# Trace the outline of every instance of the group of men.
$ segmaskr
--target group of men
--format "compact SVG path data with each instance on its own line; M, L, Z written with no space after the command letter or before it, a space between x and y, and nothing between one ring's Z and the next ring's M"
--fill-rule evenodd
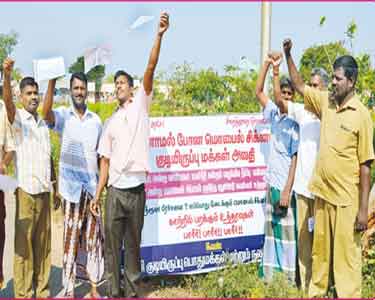
M99 117L86 107L87 79L84 73L73 73L70 82L72 106L52 109L56 79L50 80L40 116L37 110L39 106L38 85L31 77L23 78L20 84L22 108L16 108L12 99L10 80L14 62L8 58L3 63L4 80L3 93L4 102L0 108L0 170L2 174L14 155L16 175L19 185L16 191L14 278L15 298L50 297L48 285L51 265L51 234L50 193L53 189L54 208L58 209L63 198L64 219L63 258L63 280L64 296L73 297L76 276L81 272L91 281L91 297L99 296L96 288L106 270L108 286L107 295L111 297L137 296L137 285L141 282L140 263L140 246L144 215L146 174L148 170L148 114L152 96L154 72L158 61L162 38L169 26L169 16L164 12L160 18L159 27L140 89L133 95L133 77L121 70L115 74L115 86L119 107L103 126ZM301 287L310 297L324 296L333 285L338 297L361 297L361 255L360 232L366 229L370 178L370 166L374 157L372 140L373 128L371 117L355 93L358 70L357 62L350 56L338 57L333 66L332 92L327 91L329 79L327 72L320 68L312 70L310 86L305 85L297 71L291 55L292 42L286 39L283 46L291 80L280 78L279 69L282 59L281 53L271 52L260 71L256 89L256 94L263 109L264 117L271 125L270 153L266 178L268 184L266 210L265 237L261 274L267 280L271 280L275 270L285 272L290 279L298 281ZM58 180L56 180L51 154L49 129L56 131L61 139L61 148ZM2 258L5 233L3 220L5 216L4 195L0 190L0 253ZM263 92L266 74L272 65L274 102ZM101 218L100 195L107 184L108 188L105 204L104 230ZM123 243L125 248L124 290L121 286L120 251ZM304 97L304 105L293 102L295 90ZM2 284L3 279L1 258L0 279Z
M62 204L59 199L63 199L64 223L63 246L63 296L74 297L75 276L83 275L90 280L92 297L99 296L96 286L102 281L105 269L108 284L107 297L131 297L137 295L137 287L141 281L140 256L140 246L144 215L146 174L148 170L148 114L152 97L154 72L158 61L163 36L169 26L169 17L167 13L161 13L158 29L141 87L134 93L132 76L121 70L115 74L115 89L119 107L103 126L99 117L87 108L87 76L83 73L73 73L70 80L71 106L52 109L56 79L50 79L42 108L42 114L38 115L39 99L38 83L31 77L22 78L20 85L22 108L16 108L11 92L11 77L14 61L8 57L3 64L4 81L3 90L4 104L1 108L0 125L0 173L4 173L4 166L8 165L14 153L17 184L16 197L14 276L14 296L18 298L50 297L49 280L51 265L51 234L50 193L52 189L55 210ZM49 129L58 132L61 142L58 180L56 180L51 153ZM108 189L105 205L104 228L101 219L100 196L107 183ZM120 265L121 249L123 242L125 247L124 279L121 278ZM0 218L5 218L4 194L0 191ZM2 224L0 231L5 231Z
M279 69L282 59L281 52L271 52L264 63L257 82L256 94L263 109L264 118L271 123L271 141L266 180L268 184L266 202L265 240L260 274L267 280L271 280L275 272L284 272L291 280L296 282L310 298L326 296L331 289L336 296L347 298L361 298L361 243L360 232L366 230L368 218L368 202L370 187L370 167L374 158L373 139L373 124L369 112L354 92L358 74L358 66L354 58L348 55L337 58L333 65L332 90L327 90L329 78L323 69L314 69L311 75L310 86L305 84L298 72L291 55L292 43L288 38L282 43L289 73L290 79L280 79ZM266 75L271 65L273 70L273 80L274 102L270 100L263 91ZM294 103L295 90L303 97L304 104Z

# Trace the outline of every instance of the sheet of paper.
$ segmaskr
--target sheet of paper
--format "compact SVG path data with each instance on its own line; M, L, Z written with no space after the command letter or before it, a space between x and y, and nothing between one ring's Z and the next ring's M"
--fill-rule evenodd
M151 21L156 17L153 16L139 16L134 23L130 26L129 30L133 30Z
M112 54L109 46L101 46L97 47L88 49L84 52L84 65L85 73L87 73L93 68L98 65L106 65L110 63Z
M8 192L13 192L18 186L18 181L15 179L9 176L3 175L0 174L0 190L2 190Z
M41 59L37 60L33 60L34 79L38 82L55 78L65 75L65 69L64 58L62 57L53 57L55 58Z

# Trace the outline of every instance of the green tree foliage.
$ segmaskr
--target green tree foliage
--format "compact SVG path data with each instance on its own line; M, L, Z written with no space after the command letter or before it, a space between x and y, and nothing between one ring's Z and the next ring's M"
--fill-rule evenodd
M18 42L18 34L13 31L9 32L11 33L5 34L0 33L0 67L1 79L2 77L2 65L5 58L9 57L14 49Z
M201 115L231 112L249 112L260 111L255 96L255 88L256 74L243 71L237 66L226 66L224 74L220 74L212 68L205 69L194 71L191 64L186 63L175 66L169 76L166 72L158 73L155 84L155 100L151 106L151 114L155 116L186 115ZM161 87L165 88L162 94ZM165 96L165 89L167 89L167 95Z
M299 71L305 81L308 81L310 78L311 70L316 67L320 67L325 69L329 74L332 74L332 65L336 58L343 55L349 54L349 52L343 45L341 41L333 42L327 44L317 45L312 46L305 50L301 58L300 63L300 67Z

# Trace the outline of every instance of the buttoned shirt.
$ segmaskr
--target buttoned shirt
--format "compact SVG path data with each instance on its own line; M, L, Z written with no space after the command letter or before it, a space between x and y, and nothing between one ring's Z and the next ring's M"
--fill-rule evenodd
M271 124L271 132L270 149L267 169L265 179L268 184L280 190L283 190L287 181L292 157L298 152L299 138L299 128L298 124L286 115L281 113L277 106L269 99L263 111L264 119Z
M59 192L64 199L73 203L79 203L81 196L82 189L84 189L94 196L98 179L98 158L97 149L102 129L102 124L98 115L86 109L82 118L76 113L73 107L61 107L54 110L55 122L54 130L58 133L61 138L61 149L59 165Z
M321 127L319 156L313 176L309 185L310 191L315 195L334 205L345 206L358 204L360 193L359 182L360 184L360 164L370 161L374 159L373 140L373 123L369 111L360 101L357 95L355 95L345 103L343 107L339 108L333 101L329 100L328 92L324 92L305 86L304 93L305 108L310 111L316 114L321 121Z
M15 119L12 125L12 130L14 137L16 155L14 156L16 171L16 177L20 187L26 192L30 194L37 194L50 191L51 185L51 151L49 131L48 127L44 120L38 116L36 121L33 115L23 109L16 109Z
M100 155L110 159L108 186L112 185L119 188L132 187L126 182L126 178L130 175L133 186L142 183L146 178L145 174L149 169L148 153L149 153L148 141L149 137L149 108L152 98L152 92L147 96L142 84L132 100L127 102L116 111L106 122L100 142L98 151Z

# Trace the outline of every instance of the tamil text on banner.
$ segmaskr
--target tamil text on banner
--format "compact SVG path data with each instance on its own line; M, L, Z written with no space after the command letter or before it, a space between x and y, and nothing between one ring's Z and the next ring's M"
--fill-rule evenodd
M151 169L146 186L147 197L145 211L145 220L142 236L142 271L148 275L204 272L215 269L230 261L242 263L257 260L261 257L261 250L264 239L264 208L266 184L264 180L269 141L269 128L260 114L241 114L217 116L152 118L150 122L150 161Z

